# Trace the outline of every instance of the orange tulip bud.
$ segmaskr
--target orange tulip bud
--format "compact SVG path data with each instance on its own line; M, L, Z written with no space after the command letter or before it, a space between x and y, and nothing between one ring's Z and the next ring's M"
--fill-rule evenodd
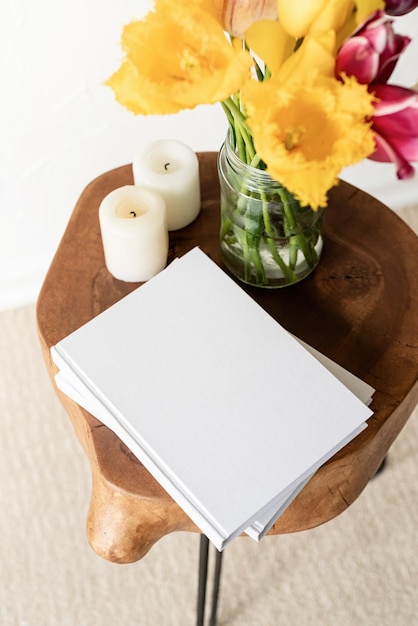
M246 30L255 22L262 20L273 20L277 19L277 0L212 0L216 14L225 31L233 36L243 38Z

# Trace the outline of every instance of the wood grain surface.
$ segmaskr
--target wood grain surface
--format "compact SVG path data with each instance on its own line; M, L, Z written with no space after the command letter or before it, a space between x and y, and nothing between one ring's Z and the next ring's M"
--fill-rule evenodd
M242 286L284 327L369 383L376 389L372 406L374 413L366 430L321 468L273 527L271 534L295 532L322 524L341 513L358 497L378 468L418 400L418 238L394 213L375 199L346 183L341 183L331 191L324 224L324 248L321 260L313 274L297 285L276 290ZM87 520L87 536L92 547L101 556L113 562L125 563L139 560L164 535L177 530L198 531L192 522L120 440L107 428L63 394L56 390L72 421L76 433L90 461L93 480L91 502ZM54 386L55 367L50 358L50 347L138 286L113 279L105 266L98 220L98 208L103 197L117 187L133 183L131 165L126 165L106 173L91 182L82 193L45 279L37 304L38 332L47 368ZM186 228L170 233L169 261L197 245L222 267L218 242L220 216L216 153L199 153L202 199L202 210L195 222ZM276 389L278 408L280 404L280 384L279 380Z

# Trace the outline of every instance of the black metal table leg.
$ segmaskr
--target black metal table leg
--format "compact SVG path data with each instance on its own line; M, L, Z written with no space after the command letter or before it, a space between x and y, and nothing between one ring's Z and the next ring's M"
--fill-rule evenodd
M199 560L198 583L197 615L197 626L204 626L205 603L206 599L207 576L208 562L209 540L203 533L200 537Z
M380 475L385 468L387 463L387 456L385 456L382 461L380 465L376 471L372 478L375 478Z
M197 626L204 626L205 610L208 573L209 547L209 540L203 533L200 538L199 559L198 582L197 615ZM219 595L221 571L222 559L222 553L214 548L216 552L215 559L215 563L212 598L212 603L209 626L216 626L216 619Z
M222 560L223 552L216 550L215 570L214 575L214 582L212 598L212 605L209 626L216 626L216 619L218 602L219 596L220 583Z

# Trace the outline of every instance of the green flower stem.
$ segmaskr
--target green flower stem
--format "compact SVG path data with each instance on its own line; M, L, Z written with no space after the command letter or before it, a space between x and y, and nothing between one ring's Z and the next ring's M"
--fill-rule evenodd
M232 128L230 129L234 129L234 118L229 108L226 103L227 102L221 102L222 107L226 115L229 125Z
M251 271L251 249L248 243L247 239L246 234L238 230L234 229L234 233L235 232L239 241L243 252L244 266L244 273L245 273L244 277L246 281L250 281Z
M257 284L266 284L265 270L259 252L259 247L260 233L254 234L236 226L231 218L226 218L224 214L222 221L220 233L220 242L226 239L228 233L232 231L236 239L239 243L243 253L244 271L244 277L247 282L251 282L251 267L253 266L255 271ZM240 215L245 223L245 214L248 210L247 198L245 194L245 188L241 186L239 200L234 210L234 216Z
M230 218L226 218L223 215L222 219L221 228L219 238L222 242L225 238L230 229L233 227L233 223L231 219Z
M267 280L265 272L265 269L260 256L258 247L252 247L252 258L256 275L256 282L260 285L267 284Z
M277 188L276 195L269 201L266 193L260 190L252 192L248 182L232 167L229 174L228 185L235 189L236 197L228 189L222 201L228 209L222 211L222 220L220 232L220 241L240 263L243 280L249 283L269 286L269 272L280 272L283 278L273 278L287 284L298 282L301 278L297 271L299 253L303 255L309 267L313 268L319 260L315 247L317 241L315 225L312 232L305 233L298 220L299 205L293 206L293 198L285 188ZM223 101L222 105L230 127L230 139L238 157L244 164L261 171L265 171L265 165L256 152L252 135L247 125L245 113L242 108L238 93ZM270 211L270 201L280 203L283 223L284 233L278 233ZM277 241L285 236L287 251L284 257L281 252ZM264 258L264 253L270 259L267 263ZM268 70L263 78L268 77ZM274 271L274 263L278 269Z
M258 166L261 162L261 159L257 153L256 153L254 157L250 163L250 166L256 168L258 168Z
M292 256L292 261L296 266L298 248L300 248L309 266L312 267L316 264L318 257L314 247L307 240L298 224L295 216L289 201L288 194L284 188L281 188L278 193L282 202L285 219L289 227L288 237L289 236L290 251Z
M229 122L232 117L232 126L234 131L234 135L237 143L238 153L241 160L249 165L256 155L252 136L246 124L246 120L245 116L232 97L230 97L223 102L223 107L228 111L227 116ZM241 143L242 140L243 146Z
M296 269L299 247L295 236L296 231L300 230L290 204L288 196L284 189L279 191L279 195L283 205L284 221L284 229L289 241L289 265L292 269Z
M237 180L238 202L233 212L233 217L240 216L244 216L247 210L247 198L246 194L247 190L242 180ZM233 219L224 217L223 222L221 226L220 237L221 242L225 237L228 232L234 225Z
M251 207L252 197L243 183L240 188L240 195L236 210L242 218L244 223L244 229L238 228L241 235L245 232L246 245L251 253L245 259L245 275L249 282L251 275L251 268L254 268L257 284L266 284L267 282L264 266L260 254L259 248L262 230L262 224L259 224L255 232L253 225L253 218L251 215ZM249 225L245 228L246 220Z
M295 268L290 264L288 267L285 262L277 251L275 240L278 236L276 231L271 224L270 216L267 199L264 193L262 195L262 208L264 227L267 234L267 241L270 252L274 260L280 268L284 276L287 283L296 282L297 277L293 270Z

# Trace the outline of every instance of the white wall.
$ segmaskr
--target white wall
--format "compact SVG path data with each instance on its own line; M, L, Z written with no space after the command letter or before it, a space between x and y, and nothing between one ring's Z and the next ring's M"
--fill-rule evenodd
M147 0L74 0L70 3L57 0L1 0L0 11L0 309L15 307L35 300L44 276L78 196L89 181L108 170L131 161L137 145L161 138L179 138L196 150L218 150L227 126L220 106L202 107L173 116L137 118L115 103L111 90L101 84L118 66L121 53L118 43L123 24L144 14L152 4ZM395 208L418 199L418 179L405 184L395 182L393 167L367 163L359 168L350 168L345 177L379 197ZM415 73L418 39L418 14L406 25L417 34L413 49L408 52L409 63L404 59L402 81L411 86L418 78ZM368 174L370 165L374 175Z

